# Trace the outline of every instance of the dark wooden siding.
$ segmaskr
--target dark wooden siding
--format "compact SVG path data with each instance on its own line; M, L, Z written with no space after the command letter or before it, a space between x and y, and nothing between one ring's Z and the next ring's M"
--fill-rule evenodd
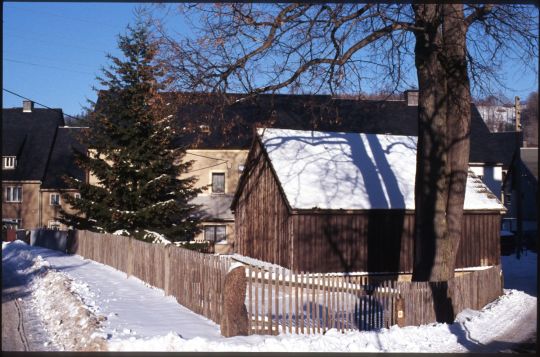
M373 210L364 212L345 214L298 214L291 217L294 224L297 249L304 254L297 254L293 269L299 271L322 272L350 272L361 271L388 272L407 271L412 264L412 236L414 219L413 215L397 210Z
M253 166L248 168L250 173L246 178L236 206L235 219L235 229L236 233L235 244L235 249L237 253L281 265L286 267L290 266L293 253L292 237L288 225L288 209L281 195L279 188L268 161L261 150L260 144L256 142L250 153L247 162L253 161Z
M344 214L300 214L291 216L294 229L296 254L294 264L290 267L297 271L324 272L353 272L357 271L380 272L412 272L413 262L413 247L414 213L395 210L373 210L363 212ZM457 255L456 268L479 266L497 265L500 261L499 237L500 217L499 213L465 213L463 223L463 236Z

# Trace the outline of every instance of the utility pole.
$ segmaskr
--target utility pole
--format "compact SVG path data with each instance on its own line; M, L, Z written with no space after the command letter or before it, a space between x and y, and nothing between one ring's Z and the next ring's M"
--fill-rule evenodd
M517 95L515 98L515 115L516 133L515 150L514 173L514 179L516 211L517 230L516 233L516 256L519 260L521 254L523 242L523 231L522 227L523 219L522 205L521 174L521 159L520 154L522 134L521 127L521 110L520 99Z

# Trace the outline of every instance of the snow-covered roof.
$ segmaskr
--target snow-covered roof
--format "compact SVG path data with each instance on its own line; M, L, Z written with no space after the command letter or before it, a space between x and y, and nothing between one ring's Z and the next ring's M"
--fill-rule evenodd
M291 208L298 209L414 209L414 189L415 181L417 136L407 136L291 130L287 129L261 128L257 130ZM469 210L504 210L504 206L470 170L467 182L464 209Z

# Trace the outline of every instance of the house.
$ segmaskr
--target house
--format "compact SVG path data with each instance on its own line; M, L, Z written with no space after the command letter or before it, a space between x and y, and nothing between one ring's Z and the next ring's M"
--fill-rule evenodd
M503 229L512 233L525 244L531 248L535 248L538 234L538 148L530 147L521 147L517 155L512 156L512 162L504 183L505 201L505 205L508 211L503 220ZM521 219L521 231L522 237L519 237L518 219Z
M234 216L229 208L247 155L247 150L229 149L221 149L217 150L207 149L188 149L185 156L185 160L193 160L192 166L186 176L194 176L198 178L195 187L206 189L191 202L201 206L200 215L202 230L194 239L199 242L206 241L220 244L215 246L216 253L227 253L231 252L234 239Z
M2 225L16 228L33 229L37 227L64 228L56 219L58 210L62 204L61 194L68 189L62 179L63 174L72 174L76 177L84 178L84 173L74 165L71 148L80 146L76 140L76 135L82 128L65 127L62 109L50 109L34 108L32 101L24 101L22 108L2 109L2 189L3 193L2 212Z
M391 135L264 128L258 130L248 156L246 165L232 203L236 225L236 240L235 251L240 254L277 264L297 271L320 272L411 272L413 264L414 190L416 162L416 137ZM481 180L469 171L464 207L463 232L456 263L456 268L497 265L500 261L499 232L501 215L505 208Z
M236 187L253 137L255 127L277 127L290 129L359 132L371 134L417 135L417 91L406 91L401 100L364 100L352 98L341 98L324 95L297 95L275 94L261 95L251 98L238 94L227 94L227 103L223 103L218 96L199 93L166 93L169 101L177 106L176 123L185 136L177 144L188 147L186 158L195 160L190 173L199 177L198 187L202 187L220 179L217 171L221 170L229 191L224 194L212 189L206 191L195 201L204 204L209 203L213 208L206 210L206 220L203 224L209 226L209 237L222 237L224 230L230 244L234 244L234 226L231 212L226 210L217 215L213 213L227 201L231 203L234 190L228 187ZM501 188L504 174L511 160L511 145L507 133L491 133L473 104L471 114L471 136L470 167L497 197L501 197ZM197 239L204 239L205 235L201 234ZM174 98L183 97L178 101Z

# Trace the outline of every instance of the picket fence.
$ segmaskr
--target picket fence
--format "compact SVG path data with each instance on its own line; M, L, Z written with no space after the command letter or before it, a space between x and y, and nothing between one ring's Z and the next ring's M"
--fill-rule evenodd
M378 275L352 275L295 273L283 268L253 266L246 264L246 296L245 303L248 314L249 334L300 333L304 334L323 333L333 328L340 331L357 330L373 330L398 324L402 326L426 324L437 321L433 296L437 283L401 281ZM174 296L181 305L220 324L223 311L223 296L225 276L230 267L235 261L230 257L205 254L170 245L166 246L148 243L127 237L83 231L77 231L73 252L89 259L108 265L135 277ZM480 309L502 294L501 266L493 266L485 269L463 272L447 283L448 297L456 314L466 308Z
M247 266L248 285L246 303L249 318L250 330L254 334L301 333L323 333L333 328L343 332L350 330L374 330L398 324L402 326L427 324L437 321L434 295L441 291L442 286L447 292L451 307L456 314L467 308L480 309L502 294L501 266L488 267L484 269L462 272L446 283L436 283L386 280L384 276L371 275L347 276L332 274L295 274L281 268L269 268L265 270L255 266Z
M210 319L219 325L223 310L223 288L225 276L231 264L231 260L170 245L151 244L128 237L109 234L100 234L87 231L77 231L76 242L73 252L87 258L110 266L125 273L129 276L134 276L152 286L164 290L165 294L174 296L179 303L189 309Z

